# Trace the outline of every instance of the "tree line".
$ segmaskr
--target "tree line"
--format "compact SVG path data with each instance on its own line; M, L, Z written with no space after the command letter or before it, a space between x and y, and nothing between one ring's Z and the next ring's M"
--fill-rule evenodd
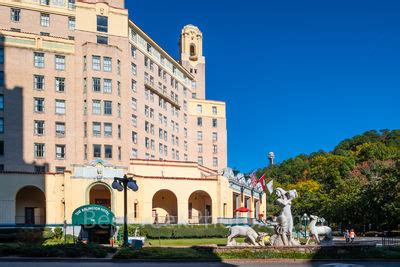
M320 151L307 155L303 154L286 160L279 164L259 170L258 175L266 173L268 180L274 179L274 187L282 187L286 189L296 189L300 196L293 202L292 213L300 216L305 213L319 215L338 228L353 227L360 231L383 230L390 230L399 229L400 225L400 130L372 130L342 141L330 152ZM267 194L267 215L277 215L278 209L274 204L274 195Z

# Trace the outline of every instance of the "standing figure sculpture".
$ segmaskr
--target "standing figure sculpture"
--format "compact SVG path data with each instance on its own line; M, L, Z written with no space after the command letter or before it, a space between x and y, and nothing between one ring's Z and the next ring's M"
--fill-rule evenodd
M275 228L275 235L272 236L270 240L272 246L297 246L301 244L298 241L294 239L292 234L293 230L293 219L292 215L291 210L292 201L298 196L296 190L292 190L286 191L281 188L277 188L276 193L277 197L276 204L283 208L280 214L277 219L278 224Z

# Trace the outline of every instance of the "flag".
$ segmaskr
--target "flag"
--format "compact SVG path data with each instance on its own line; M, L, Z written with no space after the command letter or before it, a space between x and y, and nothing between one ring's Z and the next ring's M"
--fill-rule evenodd
M273 180L272 180L266 185L268 186L266 186L270 194L272 194L273 190Z
M258 180L256 176L256 171L255 171L250 174L251 182L251 187L253 188L257 185L258 181Z
M266 187L265 178L266 174L265 173L260 177L259 182L261 185L264 191L265 191Z

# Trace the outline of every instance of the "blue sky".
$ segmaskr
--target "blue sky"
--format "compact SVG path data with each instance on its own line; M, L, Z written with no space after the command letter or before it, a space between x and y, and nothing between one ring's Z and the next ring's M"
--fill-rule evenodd
M261 0L236 1L216 0L189 1L185 0L165 1L158 0L150 1L126 1L131 18L173 56L178 59L178 41L181 28L190 23L198 26L204 34L204 51L207 67L207 99L226 100L228 115L228 159L230 167L236 167L245 172L267 165L267 152L274 151L278 162L302 153L310 153L321 149L329 151L341 140L371 129L399 129L400 122L400 1L338 0L334 1L288 0L277 1Z

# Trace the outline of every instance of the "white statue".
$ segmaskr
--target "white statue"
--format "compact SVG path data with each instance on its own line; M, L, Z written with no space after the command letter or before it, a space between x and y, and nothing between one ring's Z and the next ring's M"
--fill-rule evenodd
M230 234L228 237L228 241L227 246L236 246L237 244L234 238L239 236L246 237L245 241L245 245L256 246L265 246L264 239L264 237L268 234L264 233L257 233L255 230L248 226L234 226L230 227Z
M320 237L323 236L328 241L332 241L332 230L330 227L326 226L317 226L318 221L321 221L322 218L318 218L320 217L314 215L310 215L310 216L312 220L310 223L309 227L310 231L310 235L307 240L306 244L307 246L312 236L314 236L317 243L319 244L322 242L321 241Z
M286 191L281 188L276 188L276 194L278 197L276 204L283 208L280 214L277 219L277 223L278 223L275 227L275 235L272 236L270 240L272 246L298 246L300 245L299 241L294 239L292 234L293 230L293 219L291 211L291 205L293 200L298 196L296 190L292 190Z

